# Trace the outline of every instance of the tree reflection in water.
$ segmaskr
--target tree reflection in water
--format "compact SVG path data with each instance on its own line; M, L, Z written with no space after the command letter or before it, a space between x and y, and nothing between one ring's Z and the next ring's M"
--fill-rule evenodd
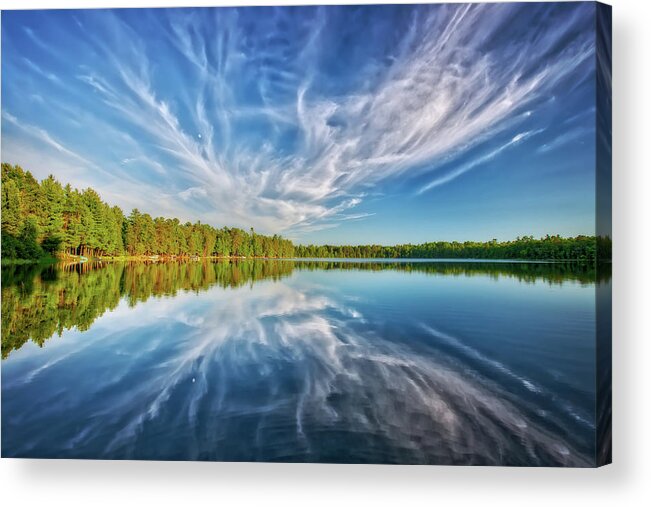
M226 261L209 262L125 262L43 265L15 265L2 267L2 359L31 339L42 346L47 339L74 327L82 331L90 328L94 321L108 310L113 310L124 296L132 306L153 297L172 296L181 291L203 291L215 286L233 288L263 280L277 280L290 275L295 270L393 270L431 274L460 276L489 275L495 278L511 276L528 283L539 281L551 284L572 280L587 284L595 283L597 276L592 263L540 263L450 262L401 262L397 261L377 262L326 260L248 260ZM610 279L610 270L599 272L599 280Z

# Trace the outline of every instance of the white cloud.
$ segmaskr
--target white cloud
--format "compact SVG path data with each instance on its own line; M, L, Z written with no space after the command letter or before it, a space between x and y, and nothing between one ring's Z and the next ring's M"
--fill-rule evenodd
M542 130L528 131L517 134L511 140L504 144L479 157L461 165L449 172L431 181L427 184L421 187L416 194L420 194L451 181L464 174L472 169L490 161L506 150L516 145L525 140L542 132Z
M185 190L178 193L178 196L184 201L188 201L193 200L199 198L208 197L208 192L205 188L201 187L190 187Z
M84 23L94 40L80 41L78 51L91 50L109 67L83 68L76 79L91 89L124 126L146 139L147 153L135 153L124 158L142 160L161 175L175 174L178 188L169 189L169 180L147 181L151 191L178 198L178 214L196 213L183 205L199 196L213 207L197 219L219 225L253 226L262 232L282 232L293 235L335 226L345 220L362 219L369 213L350 214L345 211L361 204L369 189L388 179L421 174L524 120L552 88L594 54L593 41L571 33L584 11L576 9L549 30L523 35L498 52L487 43L499 36L517 6L490 4L454 4L414 13L410 28L380 71L376 64L358 70L366 85L339 95L325 95L319 87L318 55L329 49L323 35L328 10L317 10L304 31L305 37L277 50L271 43L250 49L250 41L233 10L196 12L170 11L168 22L158 25L192 70L187 80L192 85L179 87L178 94L169 97L156 84L161 71L180 72L179 67L167 70L138 32L111 12L101 12L101 30L92 30ZM481 163L481 159L434 178L424 189L444 184ZM239 88L251 79L258 86L260 105L241 100ZM280 140L288 128L298 132L294 150L286 150ZM246 136L251 125L264 125L268 131L262 140ZM270 31L287 22L281 9L269 21ZM42 128L31 133L57 148L57 142ZM143 189L136 184L124 198L136 202ZM548 55L562 41L565 48L552 57ZM29 29L27 33L37 45L44 43ZM165 211L151 200L155 212ZM513 139L503 149L524 139ZM116 140L119 134L106 132Z
M595 133L595 130L582 127L577 127L567 132L540 146L536 151L539 153L546 153L565 145L577 141L582 137Z
M32 137L52 148L64 155L73 159L78 163L88 164L90 167L94 164L77 153L67 148L59 142L54 139L46 130L36 126L24 123L10 113L3 111L1 117Z

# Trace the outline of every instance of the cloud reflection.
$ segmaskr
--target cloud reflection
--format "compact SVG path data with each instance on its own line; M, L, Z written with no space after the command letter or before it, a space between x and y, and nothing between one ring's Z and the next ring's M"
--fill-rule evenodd
M339 298L317 285L264 282L230 290L212 289L200 294L187 293L130 307L124 304L97 321L88 339L92 346L65 352L48 367L25 372L23 390L58 382L68 370L80 375L76 388L62 395L55 389L48 392L52 399L39 398L40 410L22 414L22 424L34 425L37 418L53 416L50 433L35 435L29 445L37 449L44 441L65 436L65 455L83 457L256 460L549 465L589 466L588 458L548 427L490 374L481 374L444 349L432 353L417 349L404 340L394 339L380 321L365 322L360 302ZM469 357L481 357L491 373L504 373L506 367L487 358L450 336L428 327L425 331L459 348ZM84 378L78 364L92 364L92 378ZM78 345L73 333L63 337L72 348ZM77 425L72 425L63 412L75 412ZM423 333L423 326L418 325L408 332Z

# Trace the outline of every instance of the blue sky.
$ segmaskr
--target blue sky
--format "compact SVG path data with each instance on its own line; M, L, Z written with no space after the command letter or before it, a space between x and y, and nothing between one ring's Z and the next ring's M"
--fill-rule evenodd
M152 214L281 234L303 243L396 243L447 240L511 239L519 235L595 234L595 44L593 3L551 3L543 4L507 4L123 10L9 11L2 12L2 161L20 164L41 179L50 174L79 188L93 186L105 200L128 211L134 207Z

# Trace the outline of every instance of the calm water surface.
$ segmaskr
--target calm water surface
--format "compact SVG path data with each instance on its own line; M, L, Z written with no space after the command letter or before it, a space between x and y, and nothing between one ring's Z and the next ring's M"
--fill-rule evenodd
M392 263L259 261L245 262L134 264L2 268L2 456L83 458L534 465L590 466L595 452L595 272L585 265L434 262Z

